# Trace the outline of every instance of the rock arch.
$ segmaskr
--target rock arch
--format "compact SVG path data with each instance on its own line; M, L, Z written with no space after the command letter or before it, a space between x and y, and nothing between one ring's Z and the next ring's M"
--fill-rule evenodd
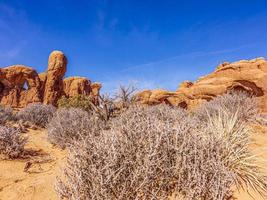
M227 91L242 91L246 92L251 95L258 97L263 96L264 94L263 90L259 87L253 82L252 82L245 80L237 80L233 82L232 85L227 88Z

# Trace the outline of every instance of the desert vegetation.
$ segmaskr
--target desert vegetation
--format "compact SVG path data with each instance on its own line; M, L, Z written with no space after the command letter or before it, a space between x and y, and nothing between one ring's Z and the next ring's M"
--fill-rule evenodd
M86 128L81 135L77 126L77 136L81 139L74 139L68 147L69 154L66 166L61 177L58 178L56 189L61 199L123 199L167 199L174 194L185 199L215 199L222 200L232 198L232 188L252 189L263 195L267 192L266 178L258 164L258 159L249 149L251 142L250 137L252 130L248 122L254 122L258 113L255 100L246 94L238 92L226 94L206 103L199 109L193 112L178 108L173 108L166 105L152 106L131 105L123 112L109 120L108 127L102 128ZM75 127L71 133L76 134Z
M88 112L91 112L93 110L92 106L94 105L92 101L92 98L88 96L84 95L77 95L72 97L66 98L65 96L61 97L58 101L58 107L61 108L79 108L84 110Z
M14 115L10 109L1 108L0 145L0 154L10 159L22 157L27 138L21 134L19 129L4 124L15 115L17 120L28 121L38 126L47 128L47 139L53 144L68 151L67 161L61 175L57 177L56 190L60 199L79 200L93 199L97 200L110 199L119 200L130 199L169 199L171 195L179 199L192 200L224 200L233 198L233 189L254 190L264 197L267 193L267 177L262 171L259 158L250 151L252 129L251 124L257 123L262 116L257 108L257 101L251 96L243 92L231 92L217 97L194 110L188 110L167 105L147 106L134 103L133 89L121 87L114 99L107 96L101 96L98 104L93 103L91 99L81 96L62 99L59 103L59 109L49 105L37 104L31 104Z
M13 119L13 112L12 108L8 107L5 107L0 105L0 124L4 124L8 121Z
M0 125L0 155L1 155L5 158L11 159L23 157L23 156L25 152L25 145L27 142L27 137L23 136L19 130L19 129L6 126Z
M34 125L39 126L43 128L47 125L53 116L53 115L56 110L56 109L54 106L50 105L46 105L39 103L34 103L30 104L21 110L16 114L16 118L25 122L29 122L33 124Z
M62 148L64 148L77 141L85 137L88 132L92 132L96 133L97 131L101 129L102 121L99 120L97 116L93 115L89 115L89 113L79 108L59 108L54 115L47 127L48 139L50 142Z

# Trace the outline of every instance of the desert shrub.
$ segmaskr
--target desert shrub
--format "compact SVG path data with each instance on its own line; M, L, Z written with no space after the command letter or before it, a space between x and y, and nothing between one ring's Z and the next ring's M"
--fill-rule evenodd
M6 121L13 119L13 112L12 108L8 107L5 107L0 105L0 124L5 124Z
M34 103L30 104L21 110L17 113L16 117L21 120L30 122L37 126L44 127L48 124L56 110L56 109L54 106L50 105L46 105L39 103Z
M176 167L178 170L178 174L179 180L183 180L178 185L177 191L185 195L186 199L216 199L220 200L229 199L232 194L232 188L252 189L261 194L266 194L267 190L267 178L260 167L256 165L259 164L259 159L249 151L251 130L246 121L240 121L238 112L225 114L224 110L219 110L215 115L214 111L211 118L211 113L207 113L208 117L205 117L209 120L205 123L198 121L203 124L196 130L194 134L187 135L188 139L184 139L181 144L184 148L180 150L185 154L178 157L178 161Z
M93 105L94 107L93 102L90 96L82 95L78 95L71 97L67 98L64 96L58 100L58 107L61 108L79 108L84 110L88 112L92 112L93 108L92 107Z
M227 93L219 96L218 96L212 100L203 104L199 109L197 109L196 113L198 117L204 120L207 119L207 113L209 113L209 116L213 117L213 115L216 115L219 111L227 115L228 114L232 114L236 113L239 120L246 121L255 121L259 113L258 107L256 99L252 96L245 92L239 91L231 91Z
M25 152L24 147L27 142L27 138L22 136L19 130L14 128L0 125L0 154L4 155L6 157L11 159L16 158L22 157L24 153Z
M48 136L48 140L52 143L59 146L59 147L64 148L73 142L74 142L80 139L86 135L89 131L94 129L99 130L101 125L101 121L96 117L93 115L89 115L88 112L78 108L62 108L57 110L47 127Z
M251 187L261 193L266 193L266 178L260 171L256 164L257 160L249 151L249 141L250 129L245 121L240 122L238 112L225 114L220 110L216 113L208 113L205 121L187 114L184 110L171 108L166 106L146 107L137 106L130 108L118 117L111 120L111 129L99 131L96 135L92 130L85 138L70 146L68 161L62 177L58 181L56 188L60 197L72 200L78 199L82 200L93 199L97 200L114 199L118 200L123 199L167 199L172 194L176 194L188 200L199 199L225 200L231 197L232 187Z
M110 129L101 131L97 134L88 134L86 139L74 145L70 149L70 155L65 173L65 177L58 185L58 191L62 198L73 199L93 199L97 200L110 199L150 199L154 195L159 195L159 197L164 197L173 184L166 178L171 175L171 163L169 159L173 153L171 151L166 151L171 141L170 135L173 130L167 126L172 126L171 119L169 124L166 119L166 125L162 123L160 109L158 115L154 115L157 111L156 107L151 108L148 113L146 108L142 107L131 108L113 121Z

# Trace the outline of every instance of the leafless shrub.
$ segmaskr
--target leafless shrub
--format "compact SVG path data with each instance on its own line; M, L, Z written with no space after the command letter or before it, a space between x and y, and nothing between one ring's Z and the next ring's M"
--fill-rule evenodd
M50 105L46 105L39 103L34 103L30 104L26 107L18 112L17 114L17 118L21 120L33 123L33 124L41 127L45 127L49 122L53 116L54 112L55 114L56 109L54 106Z
M245 92L239 91L231 91L223 95L219 96L212 100L208 102L203 104L196 112L199 118L203 119L203 120L207 119L207 114L208 112L210 116L216 115L219 111L223 111L223 113L227 114L231 114L236 113L239 120L244 121L256 121L257 117L258 117L259 113L258 105L256 99L252 96Z
M172 166L170 160L173 154L172 149L167 150L171 141L172 124L168 117L165 124L160 120L161 112L159 108L159 115L153 115L158 112L155 106L151 110L141 107L135 107L126 112L112 122L111 130L102 131L96 135L88 134L87 138L72 146L70 150L70 155L65 173L65 177L59 182L57 190L62 198L73 199L93 199L97 200L110 199L152 199L157 196L165 198L173 186L173 183L165 177L172 175Z
M58 109L58 110L54 115L47 127L48 136L48 140L52 143L59 146L59 147L64 148L73 142L80 140L83 136L84 138L86 134L92 130L100 130L101 125L102 125L100 120L94 115L89 115L88 112L78 108L71 108L67 109L65 108L61 108L63 109Z
M7 121L13 119L13 112L12 108L8 107L4 107L0 105L0 124L5 124L6 122Z
M119 116L111 120L111 125L110 129L97 132L91 131L81 140L71 145L67 164L62 176L58 181L56 188L61 199L77 200L75 199L86 200L92 199L99 200L120 200L125 199L132 200L167 199L170 195L174 194L186 200L226 200L231 198L233 186L246 189L251 188L263 195L267 194L266 176L261 171L257 164L258 160L249 150L251 129L248 125L246 116L241 108L250 110L239 103L233 112L226 112L224 106L219 107L215 106L205 110L206 115L202 114L191 115L182 109L175 109L163 105L151 107L139 106L133 106ZM213 100L223 105L228 105L221 100ZM239 101L239 97L229 97L225 99L234 98Z
M0 154L1 154L10 159L18 158L23 156L24 152L25 152L24 147L27 142L27 138L22 136L19 130L17 129L5 126L0 126Z
M120 102L122 107L127 107L132 103L134 99L134 95L137 90L137 88L133 85L123 86L125 85L120 85L118 90L117 91L115 95L115 99Z

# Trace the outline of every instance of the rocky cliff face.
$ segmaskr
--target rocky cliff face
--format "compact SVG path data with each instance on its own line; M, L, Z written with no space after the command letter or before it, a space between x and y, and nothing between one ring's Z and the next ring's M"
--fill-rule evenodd
M63 80L67 67L67 58L62 52L58 51L54 51L49 55L48 67L47 71L39 74L32 68L26 66L20 65L15 65L3 68L0 68L0 104L7 105L14 107L24 107L30 103L37 102L42 102L46 104L51 104L56 105L59 98L63 95L69 97L74 96L79 94L90 95L97 99L101 86L96 89L95 84L92 84L91 81L81 77L70 77Z
M263 111L267 112L267 62L263 57L251 60L243 60L231 63L226 62L219 65L214 72L206 76L200 78L194 82L186 81L180 84L179 88L174 92L159 89L153 90L146 90L137 94L137 101L143 104L154 105L164 103L174 106L179 106L185 108L193 108L203 102L208 101L219 95L231 90L242 90L254 95L259 99L260 105ZM27 104L35 102L42 102L46 104L51 104L56 105L59 98L63 95L70 97L80 94L91 95L97 104L101 83L91 83L91 81L82 77L69 77L63 80L67 67L67 58L61 51L54 51L49 55L48 67L47 71L39 74L32 68L21 65L15 65L4 68L0 68L0 104L7 105L14 107L25 107Z
M216 96L227 92L231 90L238 90L245 91L255 96L259 99L260 105L263 111L267 111L267 63L264 58L259 58L251 60L242 60L237 62L229 63L224 63L218 66L216 70L212 73L206 76L200 78L195 82L186 81L180 84L180 86L175 92L171 92L164 90L147 90L140 93L137 96L138 101L144 104L155 105L153 104L166 103L175 106L180 106L186 108L193 108L203 102L208 101L212 99Z

